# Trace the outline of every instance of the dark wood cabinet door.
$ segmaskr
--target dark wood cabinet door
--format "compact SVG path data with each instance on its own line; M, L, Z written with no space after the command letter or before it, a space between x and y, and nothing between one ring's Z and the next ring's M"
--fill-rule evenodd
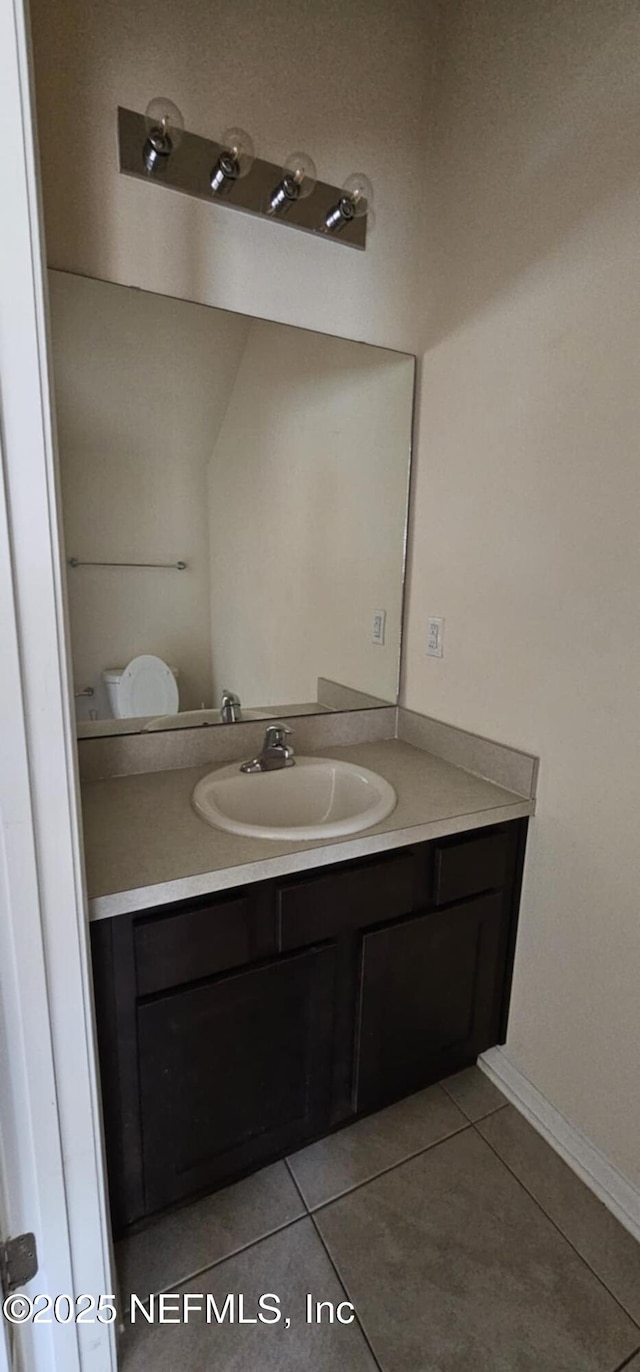
M478 1054L495 1041L499 983L501 979L500 958L503 899L499 893L423 914L364 934L362 945L362 966L355 1110L368 1111L416 1090L473 1061Z
M333 1016L335 957L333 946L324 946L156 997L138 1005L138 1035L145 1200L148 1213L255 1166L328 1127L333 1046Z

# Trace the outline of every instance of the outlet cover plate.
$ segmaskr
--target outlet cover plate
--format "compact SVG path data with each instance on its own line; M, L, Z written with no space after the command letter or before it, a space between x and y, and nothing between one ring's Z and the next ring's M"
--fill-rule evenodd
M426 652L428 656L439 658L443 658L444 619L440 617L429 617L427 623L427 643Z

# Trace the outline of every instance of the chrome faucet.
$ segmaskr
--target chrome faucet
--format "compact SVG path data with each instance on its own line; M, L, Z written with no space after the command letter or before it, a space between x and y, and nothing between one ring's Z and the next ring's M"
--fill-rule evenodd
M287 744L286 739L293 731L280 722L267 727L262 750L255 758L242 764L240 770L246 773L255 773L281 769L295 765L294 751L293 746Z
M241 703L239 697L233 692L225 688L222 693L221 707L220 712L222 723L228 723L237 722L241 720Z

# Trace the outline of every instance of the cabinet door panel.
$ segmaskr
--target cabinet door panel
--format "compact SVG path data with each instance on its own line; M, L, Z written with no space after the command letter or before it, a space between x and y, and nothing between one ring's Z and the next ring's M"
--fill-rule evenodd
M435 911L365 934L363 943L356 1110L368 1110L409 1093L470 1062L494 1040L496 1017L496 993L502 917L502 897L493 895L441 911Z
M147 1211L153 1210L249 1168L320 1131L328 1124L332 1055L334 949L327 946L152 1000L139 1006L138 1021L144 1164Z

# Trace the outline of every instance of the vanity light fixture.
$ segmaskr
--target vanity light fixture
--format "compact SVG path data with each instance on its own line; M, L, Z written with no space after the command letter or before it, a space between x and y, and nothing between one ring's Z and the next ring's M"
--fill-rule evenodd
M255 156L253 143L249 133L239 128L235 127L225 130L220 139L222 150L211 172L210 184L212 193L220 195L228 192L235 183L246 176L252 168Z
M332 233L341 232L347 224L351 223L355 219L362 218L368 215L372 207L373 201L373 188L369 179L362 173L354 173L348 177L343 186L340 198L335 205L331 207L325 219L325 229Z
M184 128L184 119L180 110L172 101L165 97L155 97L149 104L145 112L145 126L147 135L143 151L144 163L148 172L153 172L166 165L171 154L180 144Z
M229 128L216 140L185 128L182 114L173 102L161 96L151 101L145 113L120 107L117 114L119 167L122 174L234 211L248 214L360 251L364 250L371 221L372 188L365 176L351 176L343 187L317 178L315 163L308 154L298 151L291 154L283 165L255 155L252 139L242 128Z
M285 215L297 201L307 198L313 191L316 185L317 177L316 166L309 155L301 151L297 151L288 156L283 167L283 176L278 185L273 189L269 198L269 214Z

